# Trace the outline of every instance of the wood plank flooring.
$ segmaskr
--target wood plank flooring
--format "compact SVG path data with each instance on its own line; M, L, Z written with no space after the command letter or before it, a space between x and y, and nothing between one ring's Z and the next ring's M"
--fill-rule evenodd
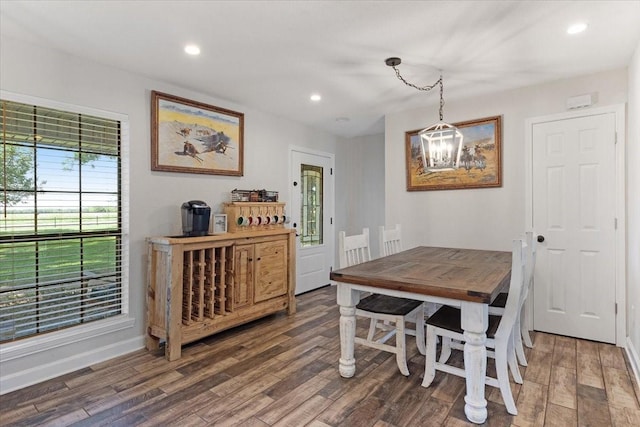
M205 339L184 347L182 359L167 363L161 351L152 353L142 350L89 367L0 397L0 426L233 426L376 426L468 426L463 410L465 384L463 379L439 372L431 388L420 387L425 361L409 338L409 378L399 374L393 355L356 346L357 372L353 379L341 379L337 369L339 354L339 316L334 287L327 287L298 297L298 313L291 317L280 313ZM534 348L527 350L529 366L522 369L524 385L511 384L519 413L515 418L506 412L498 389L487 387L488 426L640 426L639 390L622 349L610 345L541 333L534 333ZM462 366L462 355L454 350L453 358ZM367 326L364 321L357 326L363 331Z

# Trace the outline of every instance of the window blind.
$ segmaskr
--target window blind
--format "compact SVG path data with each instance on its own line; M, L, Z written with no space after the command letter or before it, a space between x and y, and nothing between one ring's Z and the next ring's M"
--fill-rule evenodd
M0 188L0 342L16 340L118 315L123 311L123 238L121 122L117 120L0 99L2 128Z

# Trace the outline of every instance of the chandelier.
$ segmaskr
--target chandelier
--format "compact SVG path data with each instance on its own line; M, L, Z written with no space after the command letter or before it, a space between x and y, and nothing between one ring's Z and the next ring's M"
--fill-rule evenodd
M440 171L453 170L458 169L463 147L463 136L456 126L443 122L443 109L444 105L443 92L443 78L441 74L439 79L431 85L420 87L408 82L401 76L399 71L396 67L401 64L401 59L396 57L392 57L385 60L386 65L392 67L396 74L397 78L407 85L421 91L429 91L439 85L440 92L439 117L440 121L422 130L418 133L420 140L420 144L423 166L425 172L433 172Z

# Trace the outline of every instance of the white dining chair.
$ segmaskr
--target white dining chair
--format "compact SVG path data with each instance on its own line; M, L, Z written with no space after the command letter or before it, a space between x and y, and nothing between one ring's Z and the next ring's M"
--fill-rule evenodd
M403 250L401 234L401 228L400 224L396 224L393 228L385 228L385 226L379 226L379 231L378 235L379 239L380 256L386 256L394 254L402 251Z
M356 316L370 319L369 331L366 338L356 336L354 342L358 344L395 354L397 366L403 375L408 376L409 372L406 360L406 335L416 336L416 344L421 354L425 354L424 315L422 302L414 300L378 294L372 294L360 300L356 307ZM364 228L362 234L349 236L342 230L339 234L339 252L340 268L344 268L371 260L368 228ZM415 329L409 329L405 326L407 322L416 324ZM395 336L395 345L386 344L388 340ZM389 328L392 323L393 327Z
M509 369L518 369L514 349L512 336L516 319L520 314L522 304L525 273L525 253L526 243L520 239L515 239L512 245L512 268L508 296L502 316L489 315L489 320L486 335L486 347L494 351L487 351L487 356L495 358L496 377L486 377L485 384L499 388L504 402L508 412L513 415L517 415L517 409L511 391L509 380ZM453 340L464 342L465 338L461 323L461 309L449 306L444 306L427 320L427 340L423 386L428 387L435 377L436 370L445 372L462 377L466 377L465 369L445 364L447 360L436 361L436 340L439 335L443 342Z
M379 238L380 256L387 256L403 251L401 224L397 224L392 228L385 228L385 226L379 226ZM430 302L423 302L423 308L425 317L428 317L440 308L441 304Z
M537 244L534 238L535 234L532 230L525 233L525 241L526 245L525 254L525 271L524 276L523 301L520 315L516 317L516 321L512 338L514 342L513 351L515 352L518 363L523 366L527 366L526 355L524 349L524 345L532 349L533 345L527 328L528 320L528 310L527 299L532 290L534 272L536 261L536 256ZM508 291L499 294L489 306L489 314L499 316L503 315L508 295ZM445 340L441 351L440 362L446 361L450 354L450 348L458 349L462 349L462 344L454 340ZM519 371L512 373L515 381L521 383L521 377Z
M533 283L533 278L536 261L537 242L535 240L535 233L532 231L526 231L525 236L526 249L525 252L525 262L524 285L522 298L523 300L521 311L516 318L513 337L514 341L514 349L516 353L518 361L522 366L527 366L527 362L523 344L530 348L534 347L533 346L527 326L528 322L528 310L527 299L531 291ZM502 293L489 305L489 315L503 315L508 293Z

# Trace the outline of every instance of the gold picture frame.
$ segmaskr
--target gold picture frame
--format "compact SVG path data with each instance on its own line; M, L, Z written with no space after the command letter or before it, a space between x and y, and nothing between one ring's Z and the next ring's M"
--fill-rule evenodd
M244 138L244 114L230 110L155 91L151 91L151 170L158 171L237 176L243 176Z
M419 191L502 187L502 115L454 123L463 136L463 141L461 149L464 154L460 157L463 161L455 168L447 170L430 170L424 167L419 133L420 129L405 132L405 148L407 191Z

